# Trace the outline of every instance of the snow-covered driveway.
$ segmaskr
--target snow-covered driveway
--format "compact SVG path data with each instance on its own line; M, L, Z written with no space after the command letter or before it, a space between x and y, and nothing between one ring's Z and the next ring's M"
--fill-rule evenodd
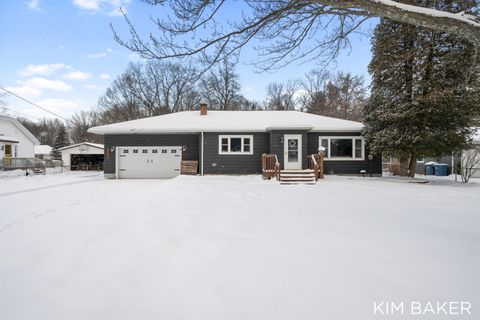
M410 316L373 316L373 303L377 301L469 301L472 305L473 316L456 319L479 319L480 312L480 184L409 184L366 178L329 177L313 186L282 186L275 182L264 181L258 176L229 177L219 176L194 177L182 176L172 180L103 180L101 175L63 175L0 179L0 319L103 319L222 319L410 319ZM414 319L447 319L428 315Z

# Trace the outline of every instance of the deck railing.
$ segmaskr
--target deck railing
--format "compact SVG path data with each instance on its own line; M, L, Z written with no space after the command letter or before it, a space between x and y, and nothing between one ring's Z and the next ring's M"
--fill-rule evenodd
M312 170L314 170L315 178L315 182L319 179L323 179L324 177L323 155L324 154L312 154L307 157L308 164L308 168Z
M276 154L262 154L262 175L264 179L270 179L274 177L278 180L280 179L280 164L279 162Z
M7 169L13 169L40 168L44 168L45 164L40 159L34 158L3 158L3 167Z

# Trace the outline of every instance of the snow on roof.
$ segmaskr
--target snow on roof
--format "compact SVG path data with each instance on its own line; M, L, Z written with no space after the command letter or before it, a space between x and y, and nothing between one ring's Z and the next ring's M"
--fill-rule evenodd
M0 141L5 142L9 142L18 143L19 141L18 139L13 137L5 136L1 134L0 135Z
M64 150L76 147L82 145L86 145L101 149L103 150L104 149L104 145L102 144L98 144L87 142L84 142L80 143L63 147L58 149L58 151Z
M306 113L297 111L208 111L207 115L200 115L199 111L186 111L158 116L90 128L88 132L102 135L106 134L147 133L179 133L214 132L261 132L279 129L323 131L332 131L353 132L360 131L363 127L362 123Z
M5 115L0 115L0 120L9 121L11 122L25 134L35 145L39 145L40 143L37 138L16 119Z
M33 152L36 154L46 155L51 153L52 149L52 147L48 145L35 145L34 148L35 151Z

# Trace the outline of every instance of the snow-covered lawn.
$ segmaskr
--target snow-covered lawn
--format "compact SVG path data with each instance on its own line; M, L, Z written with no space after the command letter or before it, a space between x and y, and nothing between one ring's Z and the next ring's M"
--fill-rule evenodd
M170 180L106 180L98 173L74 173L29 177L0 177L0 319L116 319L263 319L412 319L408 316L373 316L373 303L380 301L470 301L473 315L455 319L478 319L480 314L480 184L463 185L451 182L416 184L389 178L353 178L329 176L314 186L282 186L273 181L263 181L259 176L183 176ZM426 315L414 319L447 319L447 317Z

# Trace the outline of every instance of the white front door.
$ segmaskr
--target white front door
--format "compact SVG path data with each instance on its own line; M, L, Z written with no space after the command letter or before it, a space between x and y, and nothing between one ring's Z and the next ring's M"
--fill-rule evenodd
M284 170L297 170L302 169L302 135L284 135Z

